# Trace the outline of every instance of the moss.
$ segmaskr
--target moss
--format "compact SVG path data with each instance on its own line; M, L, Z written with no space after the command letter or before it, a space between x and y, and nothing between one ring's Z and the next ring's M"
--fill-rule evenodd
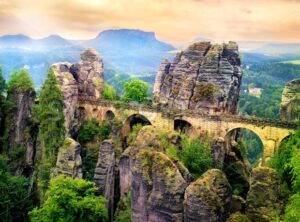
M214 100L213 99L214 97L220 90L221 89L217 86L211 83L200 83L199 85L195 87L194 96L193 94L192 101L195 102L203 100L208 101Z
M229 218L225 221L228 222L251 222L251 220L245 215L239 212L237 212L232 214L231 214Z

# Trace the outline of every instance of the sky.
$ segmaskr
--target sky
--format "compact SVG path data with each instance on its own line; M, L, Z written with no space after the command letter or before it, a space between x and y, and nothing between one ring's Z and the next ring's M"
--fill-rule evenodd
M69 39L87 39L95 37L99 32L108 29L118 29L123 28L138 29L155 32L158 39L177 45L186 43L200 37L212 39L219 42L231 40L238 41L267 41L300 42L300 0L0 0L0 35L21 33L36 38L46 37L51 34L57 34Z

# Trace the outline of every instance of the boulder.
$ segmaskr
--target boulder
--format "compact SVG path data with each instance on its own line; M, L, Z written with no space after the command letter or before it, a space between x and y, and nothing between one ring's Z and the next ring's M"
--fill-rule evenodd
M113 141L111 140L104 140L101 144L99 151L98 160L95 171L94 178L95 185L98 187L100 195L104 197L108 200L108 204L107 202L110 218L112 218L114 210L114 194L116 170L115 169L116 162L115 157L115 146Z
M300 106L300 79L295 79L287 84L284 89L283 92L282 97L282 101L280 107L280 116L282 120L289 121L295 121L295 123L298 119L297 110L299 110Z
M52 177L55 177L61 174L74 178L82 178L82 170L81 166L82 164L82 160L80 155L81 151L81 147L80 144L71 138L66 138L62 147L60 147L58 152L56 166L53 172Z
M187 188L185 192L184 203L184 216L185 222L220 222L225 221L228 216L230 212L230 206L231 198L232 194L231 187L224 173L217 169L210 169L194 182L190 184Z
M161 105L179 109L199 110L205 113L223 113L236 114L238 105L242 73L238 49L238 45L234 42L213 45L208 42L199 42L191 45L185 50L177 54L173 61L163 60L156 77L153 94L155 102Z
M280 194L278 176L275 170L270 168L264 167L259 167L253 169L250 180L250 189L247 196L246 202L246 206L245 210L246 214L252 221L259 222L267 222L276 221L277 217L281 213L282 209L282 204Z

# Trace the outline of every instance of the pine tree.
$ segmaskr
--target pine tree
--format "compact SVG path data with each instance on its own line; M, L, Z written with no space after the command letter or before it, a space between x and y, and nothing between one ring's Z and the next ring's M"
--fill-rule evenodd
M64 107L63 96L57 82L57 80L52 69L49 69L48 75L46 80L41 90L39 97L39 102L36 108L37 114L37 119L39 123L40 134L44 149L43 158L50 160L51 164L55 164L58 149L63 143L65 137L64 118L63 109Z
M49 181L51 172L51 168L55 165L57 157L58 149L62 146L65 136L66 131L64 125L64 116L63 109L64 107L63 96L57 82L57 80L52 69L49 69L47 77L45 82L40 92L38 105L35 108L36 118L39 125L39 137L42 143L42 158L41 162L39 166L38 175L38 183L40 194L41 201L43 200L44 194L48 186Z

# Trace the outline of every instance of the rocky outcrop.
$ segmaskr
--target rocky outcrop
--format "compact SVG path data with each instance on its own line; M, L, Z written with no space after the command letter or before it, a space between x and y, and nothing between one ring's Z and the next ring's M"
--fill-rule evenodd
M285 87L283 91L282 98L282 100L280 108L280 116L282 120L289 121L297 121L298 119L297 110L299 110L300 108L300 79L296 79L288 83Z
M22 172L25 164L30 167L34 166L35 145L34 147L35 140L34 136L30 134L32 106L34 105L36 95L34 91L30 89L27 90L18 92L18 90L12 91L9 92L7 98L8 101L11 106L6 117L5 122L5 127L7 131L8 149L9 155L14 161L16 163L15 170ZM17 162L20 162L19 166Z
M52 177L55 177L61 174L71 177L75 178L82 178L82 170L81 166L82 164L82 160L80 155L81 151L81 147L79 143L74 140L70 138L66 138L62 147L59 148L59 153L58 151L56 166L54 169Z
M121 196L123 196L131 190L132 198L132 221L160 221L183 221L183 201L184 191L191 177L186 168L163 153L166 143L176 144L178 141L178 134L175 132L170 132L164 135L162 140L162 134L156 127L150 126L144 126L138 134L133 144L124 151L119 164L120 174L120 184Z
M156 103L167 106L172 108L200 110L206 113L226 113L235 114L237 111L242 73L237 43L233 42L226 44L217 44L213 45L208 42L200 42L193 44L183 51L177 54L172 63L167 60L163 60L156 77L153 94Z
M246 202L246 206L245 210L246 214L252 221L263 222L267 222L276 221L276 217L281 213L282 209L282 204L280 200L280 195L278 177L276 171L273 169L265 167L261 167L253 169L250 181L250 189L247 196Z
M81 55L81 60L77 63L73 64L65 62L57 63L51 66L56 76L64 98L65 106L64 112L65 116L65 126L69 134L73 137L78 129L81 122L82 112L78 107L78 99L92 100L96 100L100 98L103 88L103 73L104 71L103 66L103 62L101 58L97 52L93 49L87 48Z
M199 178L188 186L185 192L184 203L184 216L185 222L220 222L225 221L230 212L231 192L231 187L229 183L226 178L225 174L221 171L217 169L210 169Z
M179 222L183 220L183 198L185 189L187 185L181 174L174 163L163 153L151 150L143 150L138 153L133 160L132 165L132 182L131 186L132 198L132 220L135 221L162 222L175 221Z
M98 163L97 161L94 177L94 181L99 190L99 193L108 200L108 208L110 217L112 218L114 209L114 199L115 177L115 166L116 162L115 157L115 146L112 140L104 140L101 145L99 150Z

